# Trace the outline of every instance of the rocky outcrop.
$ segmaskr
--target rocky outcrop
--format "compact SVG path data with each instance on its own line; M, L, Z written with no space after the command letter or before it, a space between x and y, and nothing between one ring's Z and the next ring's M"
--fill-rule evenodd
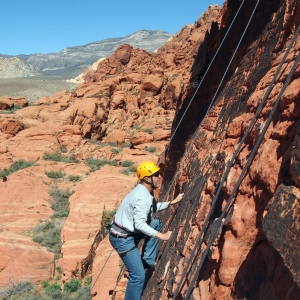
M5 97L0 97L0 110L6 110L14 108L15 106L20 107L24 107L28 106L28 101L23 97L9 97L3 96Z

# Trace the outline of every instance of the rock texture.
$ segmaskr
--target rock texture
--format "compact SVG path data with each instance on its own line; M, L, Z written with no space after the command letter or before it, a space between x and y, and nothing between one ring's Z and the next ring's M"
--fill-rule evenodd
M193 24L186 27L153 54L124 43L110 56L98 63L97 69L89 68L82 75L84 82L71 92L63 91L40 99L35 103L12 113L8 106L3 107L0 122L0 151L1 171L20 159L37 161L32 167L10 174L1 186L5 187L2 197L0 244L4 268L0 271L1 285L5 284L15 269L11 256L23 271L14 281L29 276L35 284L52 274L57 264L63 269L62 284L74 277L83 279L92 274L92 293L95 299L123 299L128 275L120 271L119 259L104 236L103 223L103 210L114 208L126 193L134 186L136 176L123 166L130 160L136 165L142 161L158 159L163 173L163 187L155 192L160 201L171 200L181 192L185 192L182 201L159 214L165 229L173 232L169 242L161 242L156 268L143 293L145 299L300 299L299 274L299 137L300 99L299 86L300 66L298 58L300 48L299 31L293 40L300 19L299 0L272 1L264 0L258 2L232 0L225 2L222 9L214 5ZM37 244L32 242L29 237L35 224L51 215L51 199L48 192L52 185L73 190L74 194L70 197L70 211L61 233L62 247L60 259L53 260L53 255ZM94 172L88 163L98 159L115 162L115 166L106 166ZM45 152L57 152L69 161L50 161L45 159ZM32 251L39 252L45 272L29 260ZM57 180L47 178L45 171L65 172L64 178ZM66 179L71 175L77 175L81 180L76 183ZM248 28L244 31L251 16Z
M298 27L300 18L299 1L260 1L249 25L232 61L230 61L245 27L255 6L255 2L245 2L217 55L213 58L234 16L241 5L240 1L227 1L224 5L218 20L203 40L192 68L192 80L195 84L183 100L182 107L177 107L173 128L180 125L166 152L166 159L160 161L164 166L164 183L161 193L161 200L171 197L181 191L185 192L184 197L178 207L162 215L166 228L173 230L172 238L166 243L162 243L158 257L158 265L144 292L144 299L296 299L300 297L299 274L299 222L297 214L299 210L298 157L299 85L300 63L296 61L300 45L299 32L291 46L289 54L283 58ZM227 215L229 206L235 204L232 217L226 226L221 226L222 218ZM274 76L283 59L283 66L274 80ZM213 233L204 241L206 231ZM257 116L253 116L260 106ZM291 68L296 60L295 69ZM223 75L223 81L217 89ZM222 233L218 237L219 227Z

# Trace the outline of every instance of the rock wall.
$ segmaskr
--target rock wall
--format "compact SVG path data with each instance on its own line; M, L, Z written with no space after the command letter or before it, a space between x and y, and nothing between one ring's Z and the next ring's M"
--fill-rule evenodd
M184 190L184 197L180 204L161 215L167 229L174 231L171 238L167 243L161 243L157 267L144 292L144 299L298 299L300 295L299 274L299 219L297 213L299 209L298 132L300 89L300 65L297 59L300 47L300 36L298 32L286 58L284 57L300 22L300 1L260 1L239 46L238 42L256 5L254 1L244 2L218 54L213 58L240 6L242 1L229 0L224 5L217 22L213 24L200 47L192 68L191 89L177 109L172 129L175 133L161 162L164 169L164 184L160 196L160 200L169 199ZM273 79L282 61L283 65L277 77ZM226 69L237 47L236 53L225 74ZM223 81L217 89L222 77ZM212 107L208 109L212 100Z
M133 186L136 177L120 174L122 162L131 160L136 164L146 160L156 160L169 140L168 146L159 159L164 175L164 183L160 192L160 200L171 199L180 192L184 192L183 200L160 215L165 227L173 231L171 240L160 244L157 267L144 292L144 299L299 299L299 223L297 213L299 209L299 120L300 114L299 63L292 69L300 48L299 33L289 48L300 20L299 0L260 0L255 8L257 2L228 0L221 9L213 4L193 25L186 26L154 54L126 45L120 46L114 54L100 62L96 70L87 70L84 74L85 83L70 91L63 91L40 99L32 105L13 111L16 107L28 105L25 99L1 99L0 144L1 171L19 159L36 161L35 165L9 175L8 180L2 183L0 225L2 262L0 288L11 282L16 283L27 278L35 283L55 278L57 264L63 268L62 284L74 277L81 278L92 275L94 299L110 299L119 270L119 257L113 252L105 269L101 269L112 249L106 239L100 242L102 214L104 207L111 210ZM70 212L61 234L62 248L59 260L28 236L38 222L52 216L51 199L48 192L51 185L71 189L75 192L70 198ZM86 162L90 158L115 160L119 166L106 166L92 174ZM52 162L44 159L44 152L62 152L70 162ZM116 299L122 299L126 285L126 276L119 276L120 282L115 290ZM53 181L46 176L45 171L62 171L67 175L59 181ZM70 175L78 175L81 179L77 184L66 179ZM240 43L240 39L251 17L248 27ZM122 147L130 141L131 149ZM31 259L38 254L41 261ZM156 152L147 151L155 145Z

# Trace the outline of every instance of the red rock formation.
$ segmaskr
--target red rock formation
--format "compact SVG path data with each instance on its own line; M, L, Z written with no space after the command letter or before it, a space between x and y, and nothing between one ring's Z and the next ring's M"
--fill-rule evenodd
M299 221L297 215L299 208L299 186L297 182L298 140L297 126L300 116L298 112L299 96L299 62L292 68L300 49L299 34L283 62L283 66L273 84L272 80L292 40L300 19L299 1L260 1L243 39L217 93L217 97L213 97L254 7L255 2L245 2L213 63L208 67L229 25L240 5L240 1L228 1L223 8L218 23L213 24L211 32L204 39L192 68L193 72L191 81L198 83L189 89L196 92L192 103L192 92L187 93L181 108L177 109L174 127L180 125L168 148L164 167L165 171L161 199L168 198L182 190L186 193L178 208L162 215L166 228L174 230L171 240L161 245L157 267L144 292L144 299L253 299L296 299L300 297L298 252ZM228 212L223 210L235 202L232 219L222 228L221 222ZM242 140L255 113L265 97L265 102L246 138ZM286 90L282 89L290 73ZM213 99L213 107L205 113ZM205 232L211 232L204 242ZM220 217L217 224L212 221ZM218 226L222 229L218 237ZM270 86L270 93L266 95ZM195 89L201 81L199 88Z
M23 97L10 97L2 96L4 97L0 97L0 110L10 109L17 105L18 106L23 107L28 106L28 101Z
M70 212L62 232L62 258L55 262L63 268L62 283L73 277L82 278L92 274L94 299L110 299L110 293L115 289L116 299L122 299L126 284L126 277L122 276L118 285L114 288L119 270L119 259L103 235L101 223L104 207L111 210L134 185L136 177L120 174L120 167L104 166L101 170L89 174L90 168L84 163L88 158L117 160L118 165L129 159L136 164L146 160L155 160L161 152L160 164L165 176L159 200L170 199L181 191L185 192L183 201L160 215L165 225L164 230L173 230L171 241L160 244L157 267L144 292L144 299L183 299L192 295L196 299L296 299L300 298L299 277L299 222L297 214L299 210L299 125L299 63L293 72L269 124L268 118L299 51L299 34L284 62L277 78L272 81L300 21L299 0L273 1L261 0L231 62L232 57L256 3L246 0L221 46L223 38L241 4L238 0L226 1L221 11L218 6L211 6L196 23L185 27L165 45L153 54L125 45L120 46L113 55L99 62L97 71L86 71L85 82L72 92L63 91L41 99L30 106L16 111L14 115L2 114L0 121L0 161L2 170L18 159L37 160L36 165L9 175L7 182L1 183L0 243L3 256L0 277L0 285L4 287L11 277L16 282L26 278L34 282L52 278L55 268L53 255L30 239L30 232L38 222L51 216L52 212L48 186L54 184L61 188L69 188L75 191L70 200ZM44 152L58 152L77 161L69 163L44 161ZM54 182L45 175L45 171L65 172L65 178ZM243 139L258 107L265 101L247 136ZM79 175L81 181L77 184L65 179L70 175ZM231 211L232 216L223 227L220 223ZM99 142L115 143L115 154L110 146ZM223 211L234 201L234 210ZM255 146L262 133L262 139L256 152ZM252 152L253 159L242 173ZM132 148L121 148L130 141ZM41 260L31 260L37 254ZM110 253L108 264L103 267ZM270 86L270 94L264 97ZM16 264L21 271L16 273ZM149 153L150 146L155 152ZM13 107L6 104L5 109ZM212 100L212 107L207 111Z

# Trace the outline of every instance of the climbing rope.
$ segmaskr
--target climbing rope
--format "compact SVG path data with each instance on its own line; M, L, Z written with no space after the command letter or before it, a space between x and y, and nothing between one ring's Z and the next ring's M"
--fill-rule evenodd
M210 109L213 104L219 90L222 84L227 72L234 57L244 35L246 31L244 31L236 49L227 67L215 93L205 114L195 133L194 133L190 142L190 146L185 153L182 159L179 167L174 175L168 190L165 195L163 202L164 202L172 189L175 183L179 176L179 172L180 172L187 157L192 148L194 142L197 137L199 129L200 129ZM205 73L202 78L193 95L189 103L175 129L164 151L168 148L172 140L182 121L187 111L195 97L210 68L216 57L227 36L244 2L243 0L233 19L218 48Z
M240 45L243 38L247 30L255 12L257 7L260 0L258 0L255 7L254 8L246 26L241 36L233 54L229 62L221 80L215 93L213 98L205 115L202 121L194 135L193 139L190 144L190 146L188 149L189 152L192 147L193 143L196 138L204 120L214 101L222 84L224 79L231 64ZM243 3L242 3L239 8L234 18L234 21L237 15L240 10ZM182 165L185 160L185 155L181 162ZM171 189L174 183L172 181L172 183L170 187ZM174 175L174 177L175 179L178 175L178 171L175 177ZM230 28L231 26L234 23L231 23ZM178 286L179 286L182 284L180 283ZM206 226L203 227L206 228Z
M193 288L194 284L198 277L206 257L208 253L210 248L217 236L217 233L222 221L230 206L232 206L233 199L252 161L254 157L271 122L276 109L283 94L295 70L300 59L300 53L298 53L293 65L277 98L265 124L263 129L260 134L253 148L242 171L236 184L233 191L230 196L221 215L216 223L216 226L210 237L209 241L201 259L200 265L198 267L191 281L185 297L183 300L189 299L191 293Z
M244 2L244 0L243 0L239 8L232 21L217 50L206 71L196 89L193 95L184 112L169 141L166 147L170 144L185 115L196 95L209 70L217 55L231 28L242 6ZM206 113L208 112L212 104L212 101ZM206 115L203 117L205 118ZM228 68L226 71L227 72ZM222 79L223 80L224 76Z
M201 85L205 77L221 47L226 37L244 2L243 0L221 43L218 48L204 75L188 105L185 111L173 133L166 147L169 145L181 123L188 109L195 97L197 92ZM257 120L253 118L246 132L234 154L230 162L224 175L223 179L219 185L216 195L212 204L212 208L215 203L218 196L221 190L222 186L226 179L230 170L232 164L239 152L248 134L252 128L254 123ZM244 32L232 57L218 87L203 119L193 137L188 150L186 153L188 153L192 147L193 143L197 136L199 129L202 125L203 121L211 107L222 83L239 46L256 8L260 0L258 1L253 12ZM289 52L293 42L294 42L300 29L299 25L294 37L281 62L267 91L265 96L258 108L255 115L257 117L261 110L265 101L270 93L275 81L286 58ZM112 249L104 264L97 277L91 289L92 290L100 276L112 253L113 249ZM178 170L175 177L174 176L171 184L166 196L169 194L175 182L178 177ZM181 280L176 290L174 298L177 295L183 281ZM222 216L224 216L228 208L227 204L220 218L220 225L222 220ZM182 167L185 160L186 154L181 162L179 170L180 171ZM211 209L208 216L210 217L212 211ZM299 54L296 61L299 62ZM200 236L204 233L201 231L199 235ZM204 222L203 228L207 228L206 227ZM200 266L199 273L201 268L203 263ZM193 283L189 286L192 287ZM209 249L208 245L206 249ZM206 218L207 221L209 218Z
M103 266L98 275L91 288L91 292L92 291L101 274L110 257L114 249L112 247L112 249L109 254Z
M199 235L196 243L191 254L190 259L187 264L186 268L184 269L183 273L186 273L188 268L189 268L193 259L195 250L199 248L201 242L201 238L206 229L213 210L224 183L238 154L254 124L256 122L257 118L263 107L271 91L285 61L296 39L300 29L300 25L299 25L281 61L266 92L251 121L231 159L227 166L227 167L222 179L218 185L218 187L212 202L211 207L209 211L205 221L202 229ZM176 289L175 296L177 295L179 290L181 287L183 281L182 277Z

